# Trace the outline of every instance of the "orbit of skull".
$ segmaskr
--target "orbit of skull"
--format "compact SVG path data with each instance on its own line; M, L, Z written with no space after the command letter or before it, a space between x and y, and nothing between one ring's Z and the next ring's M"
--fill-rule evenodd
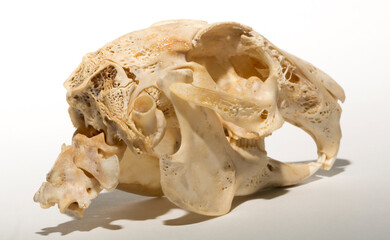
M222 215L228 213L234 196L247 195L269 187L293 185L312 175L320 168L330 169L336 158L341 136L339 121L341 112L338 100L344 101L344 90L330 77L312 65L278 48L249 27L231 22L211 24L202 21L177 20L157 23L146 29L124 35L95 52L86 55L79 66L65 82L70 117L76 129L71 145L63 147L45 182L33 197L44 209L57 204L60 210L82 218L85 210L102 189L110 190L115 188L133 193L150 196L166 196L171 202L184 209L206 215ZM306 131L316 142L318 153L318 162L302 163L283 163L268 157L264 145L264 138L282 126L284 120Z

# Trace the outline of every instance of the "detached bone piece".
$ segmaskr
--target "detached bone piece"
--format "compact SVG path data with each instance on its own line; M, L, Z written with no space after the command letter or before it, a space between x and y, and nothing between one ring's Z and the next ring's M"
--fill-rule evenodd
M223 215L230 211L233 196L247 195L268 187L293 185L314 174L319 168L330 169L335 161L341 137L339 122L341 111L338 100L344 101L344 90L325 73L308 63L279 49L262 36L246 26L231 22L211 24L201 21L176 20L157 23L146 29L130 33L115 40L97 51L86 55L79 66L64 84L67 90L67 100L70 106L69 113L76 130L72 145L64 146L54 166L34 198L44 209L57 203L61 212L65 211L80 217L101 190L115 188L134 193L151 196L165 196L176 205L187 210L206 215ZM263 139L282 126L285 120L305 131L316 141L319 161L305 164L282 163L267 157Z

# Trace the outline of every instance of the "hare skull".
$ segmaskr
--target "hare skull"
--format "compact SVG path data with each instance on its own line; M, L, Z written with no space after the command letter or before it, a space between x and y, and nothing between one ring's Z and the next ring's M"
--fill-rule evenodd
M338 100L344 101L344 90L325 73L306 62L278 48L249 27L233 22L211 24L201 21L178 20L157 23L146 29L130 33L115 40L97 51L86 55L79 66L65 82L70 117L76 129L71 146L64 146L54 166L34 198L44 209L58 203L61 212L66 211L80 217L93 199L103 189L118 189L139 194L153 196L165 196L176 205L190 211L206 215L221 215L229 212L233 196L247 195L268 187L293 185L315 173L319 168L330 169L336 158L341 136L339 122L341 111ZM265 150L264 139L283 125L284 120L301 128L312 136L318 147L318 161L304 164L288 164L269 158Z

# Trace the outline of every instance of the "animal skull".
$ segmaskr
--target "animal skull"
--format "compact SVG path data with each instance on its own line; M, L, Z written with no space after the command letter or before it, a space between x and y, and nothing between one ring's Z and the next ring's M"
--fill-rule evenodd
M64 146L54 166L34 198L44 209L57 203L61 212L66 211L79 217L102 189L116 189L149 196L165 196L176 205L190 211L206 215L221 215L229 212L233 196L247 195L268 187L293 185L314 174L319 168L330 169L336 158L341 136L339 121L341 110L337 100L345 101L343 89L330 77L310 64L281 50L247 26L231 22L211 24L201 21L180 20L160 22L149 28L124 35L95 52L87 54L80 65L64 84L67 90L67 100L70 106L69 113L76 130L72 145ZM285 120L310 134L318 146L318 161L305 164L287 164L268 158L264 145L264 138L281 127Z

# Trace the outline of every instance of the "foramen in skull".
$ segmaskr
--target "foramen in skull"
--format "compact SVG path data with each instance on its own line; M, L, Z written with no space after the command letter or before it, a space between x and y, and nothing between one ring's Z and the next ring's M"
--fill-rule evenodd
M62 151L34 198L44 209L57 204L60 210L81 217L92 201L103 189L111 190L116 188L128 192L149 196L164 196L180 208L205 215L216 216L229 213L234 196L248 195L265 188L293 185L312 175L321 168L330 169L335 161L339 146L341 135L339 120L341 112L338 100L344 101L344 91L332 78L314 66L276 47L272 43L249 27L233 22L210 24L202 21L184 20L175 20L157 23L146 29L127 34L106 45L97 51L86 55L78 67L65 82L70 117L76 129L71 146L62 146ZM309 163L283 163L268 157L265 150L264 139L283 125L284 120L306 131L314 140L317 146L318 161Z

